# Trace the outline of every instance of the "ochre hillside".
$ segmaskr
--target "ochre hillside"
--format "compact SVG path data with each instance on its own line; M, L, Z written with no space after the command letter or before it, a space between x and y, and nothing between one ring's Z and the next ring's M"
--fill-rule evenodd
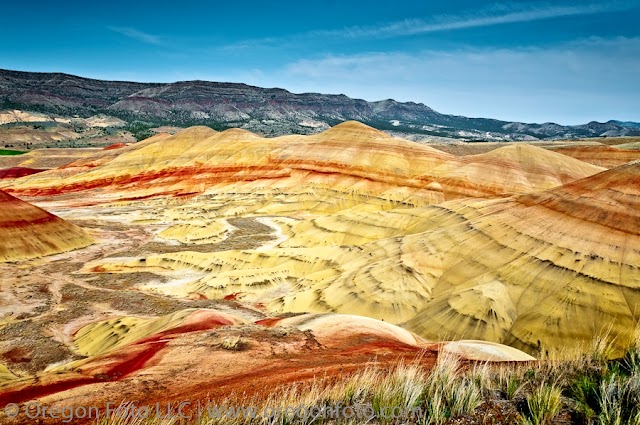
M84 247L92 243L92 238L82 229L40 208L0 191L0 227L2 238L0 245L0 262L28 259L62 252Z
M232 295L248 302L266 303L275 312L333 311L369 316L401 324L430 340L465 338L501 342L535 354L541 350L562 349L570 341L589 341L604 329L611 329L621 347L632 337L640 306L640 250L639 167L635 163L548 191L494 200L463 199L420 208L400 208L374 213L360 207L332 215L293 221L282 218L273 220L284 232L278 247L251 251L227 251L214 253L180 252L147 256L144 265L136 260L101 261L85 269L114 273L160 270L195 273L181 286L157 286L157 290L176 297L196 294L217 300Z

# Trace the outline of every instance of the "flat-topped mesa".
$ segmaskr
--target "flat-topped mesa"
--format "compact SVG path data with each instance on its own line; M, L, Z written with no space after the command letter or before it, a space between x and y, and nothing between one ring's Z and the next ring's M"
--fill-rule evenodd
M40 208L0 191L0 232L3 236L0 240L0 262L15 261L39 257L67 251L87 246L94 242L92 238L82 229Z

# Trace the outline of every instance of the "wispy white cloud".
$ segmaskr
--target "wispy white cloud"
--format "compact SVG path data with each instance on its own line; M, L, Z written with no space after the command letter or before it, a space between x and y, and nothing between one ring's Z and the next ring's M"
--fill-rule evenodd
M352 26L339 29L317 30L279 38L269 37L257 39L249 39L223 46L224 50L285 46L318 38L339 40L350 39L373 39L390 38L457 30L545 20L549 19L621 11L639 7L636 1L606 1L598 3L586 3L575 5L562 5L547 3L497 3L490 6L469 11L463 14L434 16L428 19L410 19L373 26Z
M640 85L636 82L640 67L640 38L589 38L547 48L533 47L505 49L468 48L445 52L440 51L404 52L376 52L352 55L330 55L315 59L294 60L269 78L252 82L257 85L270 84L277 78L279 84L296 91L313 91L341 93L370 100L389 98L405 101L420 101L443 112L472 116L491 117L527 121L558 121L577 124L595 119L604 120L621 117L630 120L638 120L636 104L640 94Z
M120 34L129 38L148 44L159 45L163 44L163 40L161 37L138 30L134 28L128 27L109 26L108 29L112 31Z
M602 3L588 3L576 5L529 4L525 3L497 4L461 15L448 15L438 16L428 20L422 19L413 19L400 21L377 27L351 27L339 30L319 31L314 35L359 38L375 37L380 38L404 36L489 26L537 21L549 19L601 13L624 10L634 7L630 2L604 2Z

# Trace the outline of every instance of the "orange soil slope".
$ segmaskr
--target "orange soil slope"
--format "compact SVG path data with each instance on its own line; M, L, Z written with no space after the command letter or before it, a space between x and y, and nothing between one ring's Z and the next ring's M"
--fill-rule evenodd
M127 144L120 142L119 143L115 143L111 145L104 147L103 150L110 150L119 149L127 146Z
M330 380L372 364L391 366L400 361L421 363L426 367L433 365L438 351L447 345L423 343L409 332L390 324L353 316L327 315L305 315L284 319L271 319L252 324L232 315L212 310L197 310L187 315L183 322L106 352L53 369L34 378L17 379L0 386L0 410L9 403L23 403L29 400L36 400L44 404L73 406L88 405L104 407L107 402L134 401L140 405L188 400L194 403L199 400L223 401L231 395L266 396L279 386L296 382L308 382L318 379ZM483 349L499 353L503 349L506 356L492 360L527 361L534 359L508 347L489 345ZM225 349L225 340L241 338L241 347ZM484 352L482 348L471 356ZM120 326L114 321L111 326Z

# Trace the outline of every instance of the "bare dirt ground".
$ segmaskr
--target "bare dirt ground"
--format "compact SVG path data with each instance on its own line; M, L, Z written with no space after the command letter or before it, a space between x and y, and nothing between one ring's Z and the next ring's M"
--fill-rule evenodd
M227 220L231 225L235 227L230 237L218 243L202 244L179 244L175 245L154 241L150 241L139 246L134 250L120 251L107 257L131 257L148 255L150 253L169 253L185 251L204 252L215 252L229 250L256 249L267 242L275 239L273 234L274 230L270 227L252 218L231 218Z
M194 245L174 245L153 241L155 235L146 226L117 223L113 221L81 218L69 220L88 230L98 242L84 249L41 259L0 265L0 361L17 374L30 375L43 370L49 365L80 358L74 351L73 334L84 324L117 316L129 315L146 317L163 315L188 308L214 308L257 320L263 317L262 313L242 306L233 301L176 299L154 293L144 292L137 288L150 282L166 283L171 278L153 273L97 274L77 274L86 262L113 256L132 256L191 250L209 252L233 249L246 249L255 248L274 238L273 229L251 218L229 219L235 229L226 240L216 244ZM83 212L79 208L70 215L82 218ZM69 211L61 211L65 216Z
M0 125L0 147L4 147L21 150L30 150L44 148L73 148L104 147L119 142L136 142L135 138L130 132L120 128L107 131L100 127L75 126L67 124L48 122L44 123L33 122L35 123L13 123L5 125Z
M432 366L437 355L436 348L412 346L366 333L335 336L321 344L311 332L290 328L275 328L261 322L268 316L261 311L232 300L179 299L141 290L150 283L170 283L174 276L150 272L124 273L82 273L86 263L108 257L141 256L157 253L201 250L209 252L237 249L253 249L277 239L277 231L255 218L227 218L232 228L222 242L200 245L165 243L155 235L172 222L144 220L157 207L142 203L114 208L106 206L71 207L77 200L70 196L66 200L45 201L38 204L89 231L97 243L86 248L45 258L0 265L0 362L20 378L0 396L0 408L7 402L22 402L40 397L74 403L88 400L101 406L108 401L125 398L142 402L170 402L184 396L204 402L226 400L231 393L241 397L268 397L274 388L295 383L306 385L324 379L329 384L373 362L386 369L400 362L420 361L427 369ZM79 369L57 372L42 373L46 368L85 358L75 350L74 337L76 331L89 323L122 316L157 317L188 308L209 308L254 322L245 325L202 328L178 327L179 332L159 334L106 354L93 357ZM235 338L243 341L242 350L223 349L224 341ZM30 423L24 416L17 423Z

